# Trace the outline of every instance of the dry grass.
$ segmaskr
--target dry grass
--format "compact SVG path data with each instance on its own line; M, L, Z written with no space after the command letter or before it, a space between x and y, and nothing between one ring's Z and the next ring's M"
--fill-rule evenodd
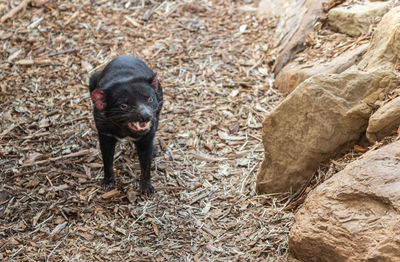
M280 101L280 96L268 87L269 65L264 63L274 22L257 18L252 14L239 11L237 7L250 1L81 1L50 1L38 7L29 6L1 25L0 98L0 260L19 261L256 261L288 261L287 235L294 214L281 210L288 195L257 196L255 192L255 177L263 156L260 127L265 113ZM120 54L130 54L142 58L157 72L165 91L165 102L157 142L159 153L154 162L153 183L157 191L153 197L143 198L137 193L139 172L138 161L132 145L126 142L117 146L115 166L119 185L107 193L101 186L102 166L91 111L91 103L86 86L90 73ZM1 16L23 1L0 1Z

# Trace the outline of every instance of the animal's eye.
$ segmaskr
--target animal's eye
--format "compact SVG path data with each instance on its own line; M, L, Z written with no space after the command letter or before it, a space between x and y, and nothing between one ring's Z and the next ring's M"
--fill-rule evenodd
M153 102L153 98L151 97L149 97L148 100L149 103Z
M120 107L123 111L124 110L128 109L128 105L126 104L121 104Z

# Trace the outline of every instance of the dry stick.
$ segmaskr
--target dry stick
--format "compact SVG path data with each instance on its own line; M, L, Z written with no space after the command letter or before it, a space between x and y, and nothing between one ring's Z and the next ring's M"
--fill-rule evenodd
M142 26L138 23L132 18L127 15L125 15L124 18L131 24L136 27L140 27Z
M315 177L317 171L315 172L314 172L298 191L290 198L289 203L303 194L307 187L309 186L311 182Z
M8 19L12 17L21 10L26 8L30 0L25 0L22 2L17 6L11 10L6 14L1 17L0 22L1 23L3 23Z
M112 59L108 58L109 59L106 59L103 63L89 71L88 73L89 75L96 71L110 62Z
M48 162L60 160L73 157L83 156L88 154L92 151L89 149L88 150L84 150L77 152L66 155L55 157L40 161L35 162L20 166L20 168L35 165L39 165L44 163L48 163Z
M49 57L56 56L63 54L71 53L77 51L78 51L82 48L72 48L74 49L70 49L66 50L53 53L51 53L48 55Z
M46 262L49 261L49 260L51 256L58 247L63 243L64 243L64 242L70 234L69 231L63 238L54 248L49 254L47 257ZM63 222L66 223L68 222ZM65 227L64 225L64 227L63 230Z
M319 172L317 171L312 174L312 175L302 187L291 197L287 204L283 209L285 211L292 209L292 208L298 204L302 203L303 200L304 202L305 196L301 197L304 193L307 188L315 177L316 172Z
M7 199L7 200L0 202L0 206L9 202L10 200L11 199Z
M297 206L303 203L306 197L307 196L302 196L304 197L299 198L295 201L291 203L282 209L285 211L288 211Z
M13 176L16 177L26 175L36 173L44 170L48 168L49 167L40 167L42 168L38 168L34 170L23 172L16 174Z
M251 174L253 173L255 169L258 165L259 164L255 164L252 169L248 172L245 178L243 179L242 184L240 189L240 193L242 193L246 182L248 178L250 175Z
M261 59L259 59L248 71L247 69L246 76L249 77L251 71L254 69L264 61L264 56L262 56Z
M165 186L163 187L156 187L156 190L161 191L161 190L172 191L186 190L187 188L179 186Z
M0 139L1 139L15 128L19 126L20 125L11 124L11 126L7 129L3 131L0 135Z
M234 204L232 204L226 212L226 213L222 215L222 216L217 219L217 220L221 220L230 214L230 213L232 209Z
M132 227L132 226L136 224L139 220L143 218L146 214L148 202L147 201L144 207L143 206L143 211L141 215L133 222L130 224L131 229ZM130 234L128 237L129 240L130 236Z
M200 195L193 200L191 201L189 205L192 205L198 201L206 197L211 193L207 191L207 192L204 193Z
M214 231L207 227L207 226L204 225L200 228L202 229L206 232L217 238L218 236L218 234Z
M204 161L210 162L221 161L228 160L225 158L220 158L206 154L201 152L197 153L195 152L193 152L191 153L193 157L199 160Z
M173 13L180 7L184 5L185 4L177 4L167 13L163 14L164 17L168 17L169 16Z
M51 134L50 132L46 131L47 132L42 132L30 135L23 137L19 137L19 139L21 139L25 140L34 138L46 136Z
M81 10L77 10L73 15L69 17L69 18L64 24L64 26L66 26L77 17L80 11Z
M262 138L260 138L254 135L250 134L248 134L248 136L253 138L261 142L262 142Z
M184 87L175 87L173 88L179 90L184 89L185 91L190 90L201 90L220 91L232 91L232 86L233 88L234 86L236 91L237 90L239 90L241 92L253 93L255 89L250 87L236 87L238 85L223 84L223 86L221 87L206 87L202 86ZM271 88L267 87L269 88L258 88L259 91L269 90ZM207 107L206 111L211 109ZM273 92L276 93L276 91Z
M22 59L20 60L15 62L16 65L28 66L37 65L45 66L47 65L62 65L60 64L53 64L52 61L53 60L47 59Z
M46 262L49 261L49 260L51 256L54 252L63 242L64 241L60 241L49 254L47 257Z
M59 127L62 126L72 123L72 122L86 119L90 117L91 116L87 115L85 116L79 117L69 120L68 120L64 122L59 124Z

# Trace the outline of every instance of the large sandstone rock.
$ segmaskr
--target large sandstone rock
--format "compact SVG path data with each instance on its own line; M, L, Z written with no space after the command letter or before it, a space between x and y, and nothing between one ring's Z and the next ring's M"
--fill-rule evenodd
M295 54L305 49L305 40L309 32L313 32L313 26L319 16L323 15L322 8L323 3L329 2L329 0L260 0L259 9L262 16L263 13L269 16L279 16L279 22L276 29L276 33L274 39L275 44L278 46L278 55L275 62L274 69L274 73L277 74L282 68L285 65L293 58Z
M400 60L400 7L396 7L386 14L377 28L368 50L363 59L357 66L360 70L352 68L340 74L323 74L312 77L302 83L277 107L267 115L263 123L263 140L265 156L257 177L257 189L261 193L283 192L291 189L296 190L316 169L321 162L325 161L350 148L366 130L371 109L368 105L375 103L379 93L387 93L399 85L399 79L394 70L395 64Z
M323 183L310 193L305 202L296 215L289 236L289 247L297 258L303 261L336 261L341 262L352 261L400 261L400 142L396 142L380 149L367 153L360 159L350 164L346 168Z
M356 36L368 33L371 23L376 17L382 16L389 11L393 4L393 1L380 1L378 2L367 2L360 4L355 4L349 8L344 6L340 6L332 9L328 12L328 22L331 27L338 31L352 36Z
M365 55L362 61L361 60L358 66L364 70L369 70L377 67L391 71L395 69L395 64L400 62L400 5L398 7L391 9L382 19L375 31L369 49Z
M276 77L274 85L279 89L282 93L287 94L293 91L300 83L314 75L324 73L340 73L357 63L361 60L362 55L364 55L368 48L369 44L364 44L352 49L347 51L328 62L322 63L313 62L309 63L301 64L295 61L291 62L284 67L279 73Z
M379 71L370 72L352 71L339 74L321 74L304 81L282 103L266 116L263 125L263 141L265 153L265 157L258 174L257 181L257 191L266 193L281 192L298 189L316 169L320 163L333 157L351 147L365 131L372 110L368 103L374 103L381 92L385 93L397 87L400 83L395 73Z
M372 143L378 141L387 136L395 134L400 124L400 97L397 97L381 107L370 117L366 135L368 140Z

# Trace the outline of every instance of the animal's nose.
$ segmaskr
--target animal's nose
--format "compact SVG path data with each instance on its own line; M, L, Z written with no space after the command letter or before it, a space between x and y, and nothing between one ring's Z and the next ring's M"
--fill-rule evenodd
M151 116L152 116L151 112L149 108L145 106L140 106L139 111L139 121L142 122L147 122L151 120Z

